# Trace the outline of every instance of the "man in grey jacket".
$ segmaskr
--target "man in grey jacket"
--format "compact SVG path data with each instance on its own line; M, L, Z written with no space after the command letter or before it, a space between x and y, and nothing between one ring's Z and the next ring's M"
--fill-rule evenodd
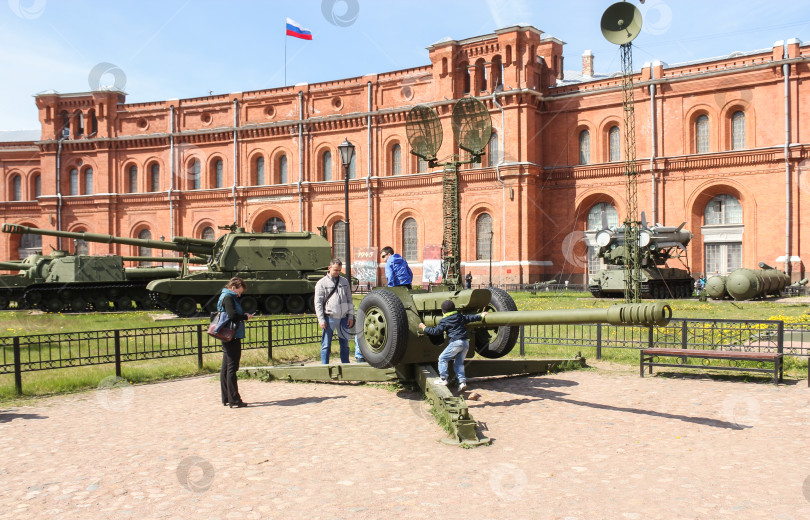
M354 324L354 308L349 281L345 278L340 276L342 269L342 262L338 259L333 259L330 264L328 273L315 286L315 309L319 325L323 331L321 350L322 364L328 364L331 353L332 332L337 331L340 350L340 358L342 363L349 363L349 330Z

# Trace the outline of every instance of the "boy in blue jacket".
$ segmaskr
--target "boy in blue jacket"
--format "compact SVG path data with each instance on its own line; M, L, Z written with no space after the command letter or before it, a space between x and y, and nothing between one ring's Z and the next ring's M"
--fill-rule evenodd
M436 384L441 385L447 385L448 363L452 359L459 383L458 392L464 391L467 386L464 366L464 362L469 346L466 324L472 322L481 321L488 313L483 311L480 315L466 315L456 312L454 303L450 300L445 300L441 305L443 316L436 327L426 327L424 323L419 323L419 328L429 335L441 335L446 331L449 343L439 357L438 364L440 379Z

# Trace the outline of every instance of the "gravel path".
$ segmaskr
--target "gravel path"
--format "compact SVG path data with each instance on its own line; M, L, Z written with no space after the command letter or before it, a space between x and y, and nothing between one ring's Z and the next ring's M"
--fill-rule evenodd
M797 520L810 518L810 458L806 455L810 429L810 392L805 383L783 385L690 378L640 378L630 368L599 364L599 368L544 376L473 381L471 386L483 396L470 409L494 441L492 446L466 450L439 442L443 434L415 393L363 385L240 381L240 391L250 407L231 410L220 405L218 381L204 377L43 399L18 408L0 410L0 483L0 518L96 519L258 519L281 518L345 519L584 519L727 518Z

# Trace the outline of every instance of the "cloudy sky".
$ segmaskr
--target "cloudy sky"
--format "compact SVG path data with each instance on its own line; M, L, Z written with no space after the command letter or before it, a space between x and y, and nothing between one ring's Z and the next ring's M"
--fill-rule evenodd
M29 130L39 128L33 96L41 91L85 92L97 85L117 85L127 92L127 102L141 102L281 87L285 84L326 81L429 64L426 47L446 37L464 39L515 24L529 24L565 42L566 69L579 69L582 51L593 50L596 72L611 73L620 69L618 48L604 40L599 29L600 17L613 0L530 1L526 0L263 0L7 0L0 3L0 73L3 85L0 100L0 130ZM810 0L764 2L760 0L647 0L643 5L635 0L644 17L644 30L634 42L634 65L658 59L670 64L771 47L775 41L794 38L810 42ZM285 37L285 17L290 17L313 32L312 42Z

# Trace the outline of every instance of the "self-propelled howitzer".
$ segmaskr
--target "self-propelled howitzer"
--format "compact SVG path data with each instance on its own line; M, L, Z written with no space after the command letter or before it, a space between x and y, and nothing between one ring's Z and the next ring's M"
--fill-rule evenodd
M207 258L206 269L194 270L184 264L180 275L175 278L153 279L146 287L155 303L168 308L182 316L194 316L200 304L206 310L214 310L221 290L230 278L237 276L245 280L248 286L241 299L242 306L246 313L261 309L273 315L282 312L297 313L313 311L314 287L318 280L326 274L331 257L331 244L321 236L310 232L252 233L235 226L224 226L230 231L213 240L177 236L171 241L148 240L91 233L79 233L45 230L23 226L4 224L3 231L11 233L30 233L71 238L94 242L124 244L148 248L176 251L189 258L193 255Z
M650 326L667 324L672 316L671 308L664 302L616 305L603 309L584 309L545 311L519 311L509 294L497 288L434 292L407 289L403 286L372 290L360 303L357 317L358 345L366 361L375 368L388 368L402 364L432 363L436 361L446 340L442 338L425 335L417 328L420 322L434 327L442 317L441 304L445 299L453 301L457 311L466 314L489 313L483 321L468 324L471 346L468 356L477 354L485 358L495 359L507 355L516 344L520 325L576 323L605 323L617 325L635 325Z

